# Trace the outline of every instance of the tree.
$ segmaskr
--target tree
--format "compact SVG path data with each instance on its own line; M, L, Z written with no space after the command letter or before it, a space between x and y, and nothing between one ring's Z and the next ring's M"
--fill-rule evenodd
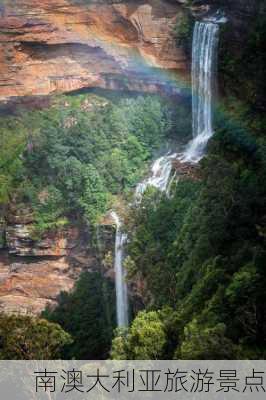
M84 191L82 195L80 200L80 204L84 211L85 216L90 223L95 223L99 217L106 211L107 203L107 193L104 186L103 182L96 168L92 165L88 165L84 172Z
M12 360L37 360L56 359L61 356L61 351L64 346L72 343L71 336L67 333L57 324L49 322L44 319L41 319L29 316L0 314L0 358L3 360L7 359Z
M208 327L201 326L195 318L184 328L184 339L181 344L180 349L176 354L176 358L191 360L212 359L234 359L236 352L236 346L233 345L232 341L225 336L226 328L224 324L218 324L213 327Z
M130 242L128 248L128 252L133 265L138 267L130 270L131 278L144 279L147 285L147 291L151 292L152 296L152 305L156 307L160 307L167 304L173 306L176 302L176 288L177 256L175 250L176 239L183 226L183 221L197 194L200 186L199 182L193 182L189 180L185 180L179 182L170 199L163 195L153 188L148 188L142 199L141 205L131 211Z
M163 323L158 312L154 311L148 312L144 311L139 313L133 322L127 334L118 330L118 335L113 341L112 352L111 354L113 359L121 359L125 357L128 359L142 360L147 359L160 359L163 354L163 350L166 343L166 335Z
M7 204L10 199L10 196L17 182L19 181L18 176L22 167L22 163L21 156L26 145L26 134L22 127L14 122L13 124L8 120L6 121L2 121L2 125L0 131L0 206Z

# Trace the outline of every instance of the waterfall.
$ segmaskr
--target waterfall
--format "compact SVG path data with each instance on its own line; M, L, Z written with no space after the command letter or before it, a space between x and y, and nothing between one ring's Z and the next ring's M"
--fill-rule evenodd
M113 211L111 215L116 225L115 251L115 260L114 264L115 268L115 276L116 298L116 303L117 323L118 327L128 327L128 301L127 284L125 280L125 272L123 268L124 248L127 239L127 235L121 231L121 222L119 216Z
M192 56L192 118L193 138L185 150L180 160L186 162L197 163L203 156L208 141L213 134L212 117L213 119L213 99L216 76L216 66L217 50L219 31L219 23L225 22L214 18L201 22L196 22L193 35Z
M115 254L115 258L114 262L115 272L116 301L117 321L118 327L124 327L128 326L128 298L126 276L123 266L124 250L124 246L127 240L127 235L122 231L120 218L114 210L110 214L116 225ZM148 186L153 186L163 192L167 192L172 169L172 159L176 158L176 154L167 153L165 156L162 156L155 160L151 168L151 175L137 185L135 193L135 203L140 203L143 195Z
M152 186L156 188L162 192L166 192L168 188L169 179L171 174L172 168L172 159L176 158L176 154L171 154L169 153L164 156L162 156L155 160L151 168L151 175L137 185L135 193L135 199L136 203L140 203L143 195L148 186Z
M224 17L218 13L211 19L195 23L193 38L192 61L192 92L193 138L179 158L183 162L197 163L203 156L208 141L213 134L212 117L213 119L213 97L216 75L216 64L219 24L227 21ZM111 215L115 222L116 226L115 255L115 277L116 291L117 323L119 327L123 327L128 326L128 302L127 285L125 279L125 272L123 268L124 246L127 240L127 235L121 231L121 222L119 216L113 211ZM177 154L169 153L156 159L152 165L150 176L145 179L137 185L135 193L135 204L139 204L147 187L152 186L163 192L168 193L171 183L172 161L177 158Z

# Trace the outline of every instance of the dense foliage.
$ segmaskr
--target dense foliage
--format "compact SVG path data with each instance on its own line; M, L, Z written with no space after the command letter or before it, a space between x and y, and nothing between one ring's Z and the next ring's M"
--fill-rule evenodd
M34 318L29 316L22 316L13 315L9 316L4 314L0 314L0 360L30 360L55 359L60 356L62 347L72 342L71 336L67 333L57 324L51 323L43 319Z
M70 345L66 345L61 354L64 359L96 359L107 358L110 348L115 321L115 297L112 283L108 280L102 277L101 273L84 272L79 278L72 293L61 293L58 302L58 306L52 310L47 309L42 315L50 321L58 323L67 332L71 335L73 341Z
M132 209L130 217L132 236L128 248L129 255L126 261L129 279L141 273L141 279L148 283L142 296L148 297L150 292L157 295L151 297L150 301L154 302L154 306L159 307L164 304L173 305L176 300L176 268L171 262L170 258L177 233L181 228L187 211L196 197L200 184L201 183L189 181L182 181L177 184L173 198L162 195L155 189L151 189L147 190L143 199L140 208Z
M253 8L257 11L246 20L245 26L239 28L241 32L234 30L235 25L230 23L223 26L220 42L219 67L219 79L226 96L234 95L243 101L248 104L251 112L265 112L266 103L265 96L266 85L264 76L266 65L265 43L266 25L266 5L264 0L257 0L252 2L251 9ZM248 4L243 3L242 7L249 9Z
M112 354L111 355L113 359L160 359L163 355L163 350L166 343L166 336L163 323L160 318L159 313L155 311L147 312L144 311L139 313L137 317L133 322L130 329L129 334L127 334L122 330L117 332L117 336L113 342Z
M22 126L16 120L15 122L10 119L1 121L0 148L0 209L4 207L7 204L14 189L17 186L21 176L20 172L22 167L22 161L20 157L25 147L26 143L26 133Z
M1 165L0 179L1 183L0 204L5 205L12 199L23 208L28 204L34 209L36 221L36 233L64 226L71 219L76 218L95 223L111 204L115 196L125 193L137 183L145 170L145 166L155 150L159 148L163 138L170 134L171 122L169 108L156 97L143 97L127 98L117 102L112 102L94 95L82 95L57 99L49 109L25 113L19 118L3 118L3 124L1 128Z
M266 216L265 212L266 194L265 182L266 176L265 140L258 140L245 129L234 122L227 121L218 127L216 135L209 147L209 155L202 161L201 168L202 183L186 180L178 183L172 198L152 199L150 193L144 198L142 206L135 211L129 248L130 266L129 271L131 278L146 282L146 308L152 313L157 312L157 317L163 325L163 333L169 338L160 354L163 358L202 359L261 358L265 356L265 335L266 331L264 306L266 277L265 264L266 255L265 238ZM117 336L113 343L113 356L144 358L149 354L143 345L142 351L134 353L134 345L131 337L137 333L142 344L153 340L148 330L149 320L139 323L143 318L142 314L138 314L127 334Z
M185 52L188 56L190 56L192 47L192 39L194 23L194 19L191 14L191 10L184 10L184 14L182 18L178 18L177 21L174 32L176 41L178 47L182 47Z

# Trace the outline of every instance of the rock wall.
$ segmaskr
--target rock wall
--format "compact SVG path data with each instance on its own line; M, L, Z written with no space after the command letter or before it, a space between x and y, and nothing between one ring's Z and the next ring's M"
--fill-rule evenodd
M182 17L182 8L178 3L161 0L131 1L110 3L106 1L86 5L76 4L70 0L6 0L0 10L0 101L6 101L12 98L66 92L89 87L97 87L111 89L124 89L153 92L159 90L162 86L173 91L179 90L169 77L158 73L158 68L172 73L186 76L188 70L186 60L182 50L176 47L173 30L177 19Z
M56 257L56 259L42 258L31 259L13 258L9 256L7 252L1 251L0 254L0 310L9 313L22 313L39 314L48 304L52 305L56 304L56 298L61 291L68 291L72 289L77 276L77 272L66 257Z
M48 305L55 305L60 291L70 291L81 272L88 270L101 270L106 276L113 277L112 271L106 271L102 264L102 258L108 253L112 253L114 248L115 228L111 225L99 226L97 238L83 227L78 228L71 226L60 232L44 234L41 239L36 239L32 234L32 218L27 212L23 215L9 215L6 225L2 223L0 229L2 236L0 251L0 311L11 313L26 313L39 314ZM98 246L102 247L99 252Z

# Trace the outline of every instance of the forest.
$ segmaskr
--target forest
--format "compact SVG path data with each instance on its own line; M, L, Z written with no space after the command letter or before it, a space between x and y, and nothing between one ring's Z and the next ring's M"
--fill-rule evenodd
M37 242L48 232L62 232L73 226L94 236L106 215L113 209L122 217L122 229L127 236L123 262L129 299L129 326L117 327L115 281L105 274L105 264L114 264L114 254L105 254L100 267L81 273L72 291L59 293L56 306L48 306L38 315L0 314L0 359L68 359L159 360L264 359L266 355L266 317L265 313L266 291L266 188L265 83L266 55L265 51L266 11L265 1L259 1L257 11L250 19L240 49L235 47L230 21L220 27L217 61L217 96L213 110L213 132L199 161L190 168L186 163L185 173L179 174L180 161L173 165L169 190L163 191L148 185L139 202L134 201L136 186L150 174L152 162L167 153L182 153L193 135L191 86L182 100L160 93L155 94L103 89L91 89L50 96L49 105L38 109L19 107L13 113L1 112L0 141L0 221L4 227L11 207L17 210L30 209L35 219L31 229L31 239ZM176 46L182 46L189 58L191 53L195 19L187 8L183 20L175 28ZM5 251L6 239L0 235L1 251Z

